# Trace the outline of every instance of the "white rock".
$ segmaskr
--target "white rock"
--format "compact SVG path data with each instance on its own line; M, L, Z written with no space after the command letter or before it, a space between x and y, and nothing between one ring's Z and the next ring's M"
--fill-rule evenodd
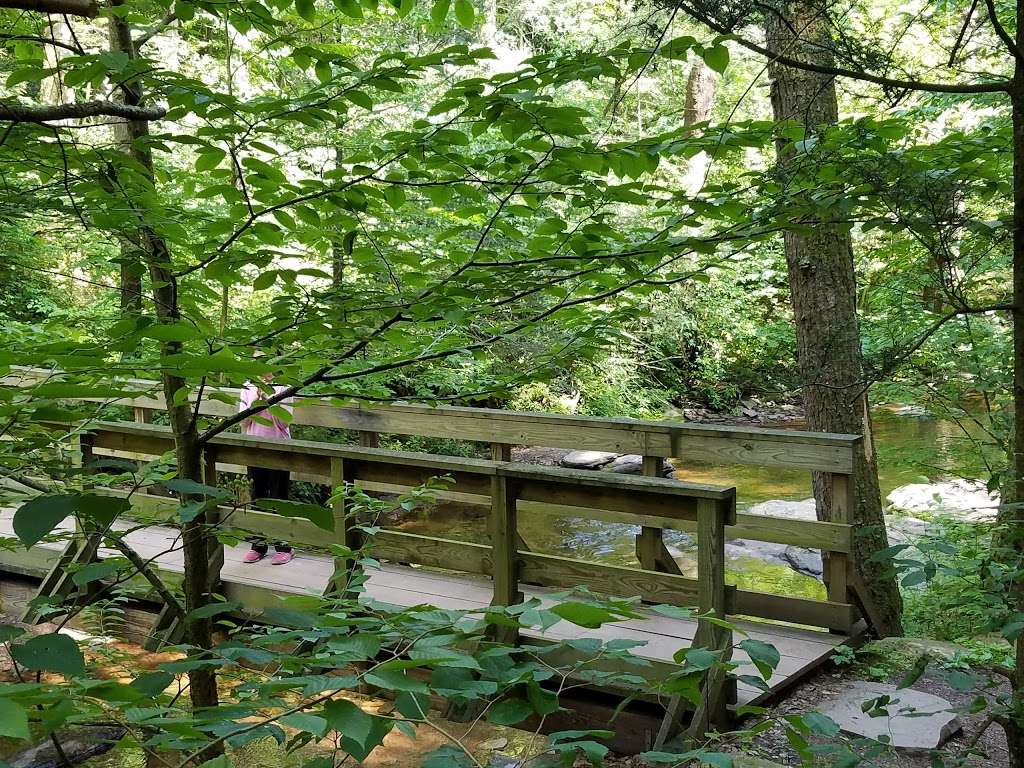
M971 481L959 479L927 484L923 483L908 484L895 489L888 495L887 500L893 508L912 513L944 514L967 520L981 520L994 518L999 502L998 493L990 493L984 484L978 481Z
M961 724L948 701L937 696L911 689L898 689L892 685L872 682L858 681L852 683L837 697L825 703L820 712L835 721L843 731L851 735L876 739L887 737L889 743L896 747L910 749L936 749L961 728ZM862 710L862 704L887 695L891 702L883 707L889 714L872 717Z
M751 514L777 517L789 519L816 520L816 507L814 498L810 498L798 501L788 500L770 500L753 505L746 511Z
M559 463L564 467L582 469L596 469L613 461L619 455L615 453L595 451L573 451L563 456Z

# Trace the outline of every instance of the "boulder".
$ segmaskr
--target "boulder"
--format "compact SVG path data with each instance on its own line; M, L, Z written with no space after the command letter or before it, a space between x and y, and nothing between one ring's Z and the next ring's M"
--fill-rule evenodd
M56 735L64 754L72 765L78 764L98 755L108 752L127 732L126 728L111 726L85 727L62 731L58 731ZM51 740L47 739L19 753L9 761L10 768L60 768L66 764Z
M921 514L946 515L969 521L991 520L995 515L999 500L998 493L990 493L983 482L960 479L954 479L932 483L913 483L896 488L888 495L887 500L891 507L912 514Z
M789 519L806 520L816 520L816 507L814 498L809 498L802 500L768 500L751 506L747 511L750 514L778 517Z
M863 681L851 682L837 697L824 703L820 712L830 718L847 734L875 739L885 736L890 744L898 748L927 750L936 749L962 727L949 701L931 694L911 689L899 689L894 685ZM876 707L865 713L863 704L887 695L890 702L883 707ZM889 714L878 714L882 708Z
M597 469L613 461L619 455L615 453L596 451L587 451L572 451L561 458L560 463L563 467L579 469Z
M611 464L610 468L612 472L626 474L641 474L643 471L643 457L635 454L629 454L617 457Z
M817 578L821 578L823 574L823 563L820 551L791 545L786 547L781 558L795 570L800 573Z

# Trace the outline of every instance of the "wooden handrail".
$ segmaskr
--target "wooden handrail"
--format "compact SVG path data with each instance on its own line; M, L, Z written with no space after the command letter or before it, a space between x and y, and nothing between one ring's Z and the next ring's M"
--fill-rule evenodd
M579 416L448 406L433 407L402 404L372 407L356 405L339 406L320 398L297 399L292 423L360 431L362 444L370 443L373 432L432 437L450 437L491 443L611 451L655 457L790 468L846 474L853 472L854 449L862 440L861 436L749 427L702 425L677 422ZM158 381L128 379L111 382L123 391L139 392L138 396L119 398L68 398L88 402L102 402L133 407L139 415L148 410L166 410L166 404ZM237 388L206 388L198 413L215 418L234 415L239 394ZM32 387L55 375L48 371L18 368L0 379L0 386L19 387L31 395Z

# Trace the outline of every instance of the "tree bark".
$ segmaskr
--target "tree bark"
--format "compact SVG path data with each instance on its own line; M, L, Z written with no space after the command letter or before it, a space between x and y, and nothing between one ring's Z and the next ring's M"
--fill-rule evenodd
M196 618L190 613L208 603L213 585L208 544L210 536L204 512L182 527L184 567L185 639L199 657L212 647L212 621L208 618ZM174 435L178 477L203 483L202 448L187 397L180 400L175 395L188 385L182 376L165 371L162 380L171 429ZM171 268L171 253L166 243L156 230L146 222L145 212L140 210L138 232L142 253L149 272L157 318L160 323L174 323L181 318L177 297L177 284ZM217 707L219 701L216 675L212 668L200 667L189 672L189 694L194 709ZM130 120L128 124L130 150L133 158L146 172L146 183L155 186L152 155L145 141L149 133L147 120ZM136 53L127 23L116 13L109 16L112 46L134 58ZM140 106L143 95L137 83L128 82L123 88L127 105ZM181 354L181 342L166 342L160 346L163 357ZM111 6L123 5L124 0L111 0ZM183 494L182 501L192 500Z
M93 0L0 0L0 7L14 9L56 14L76 16L88 18L95 18L98 14L100 6Z
M864 441L855 454L853 479L856 501L851 517L855 532L852 560L866 591L858 596L869 615L877 616L875 631L883 635L902 634L902 603L897 583L887 564L871 562L871 555L888 547L872 441L870 414L863 386L863 363L856 306L856 280L850 235L829 223L813 223L810 232L786 232L784 236L797 345L797 354L808 424L810 430L863 435ZM768 64L774 120L800 122L809 134L838 121L837 100L833 76L782 66L776 60ZM766 25L768 47L799 59L832 66L828 51L828 29L815 8L799 1L784 3L779 15L769 12ZM816 472L813 482L818 518L829 520L832 507L831 492L825 475ZM784 177L796 153L789 140L777 140L777 165Z

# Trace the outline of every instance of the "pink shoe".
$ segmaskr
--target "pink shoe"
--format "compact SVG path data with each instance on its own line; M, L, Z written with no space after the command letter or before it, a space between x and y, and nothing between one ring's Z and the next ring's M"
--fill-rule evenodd
M243 563L251 564L258 562L264 558L266 553L260 552L254 549L250 549L243 557Z
M287 551L289 552L277 552L271 560L271 565L283 565L291 562L294 556L293 552Z

